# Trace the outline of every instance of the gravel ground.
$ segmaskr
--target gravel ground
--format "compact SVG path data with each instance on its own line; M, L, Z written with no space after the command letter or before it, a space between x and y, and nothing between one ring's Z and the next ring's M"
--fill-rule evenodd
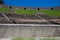
M0 26L0 38L5 38L18 37L60 37L60 27L27 27L15 26L16 27L12 26Z

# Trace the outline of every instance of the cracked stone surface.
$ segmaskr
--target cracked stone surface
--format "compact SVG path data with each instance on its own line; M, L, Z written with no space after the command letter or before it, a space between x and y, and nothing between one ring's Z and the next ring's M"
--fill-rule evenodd
M0 26L0 38L5 38L18 37L54 37L60 35L60 27L27 27L15 26L16 27L12 26ZM57 29L57 33L56 31Z

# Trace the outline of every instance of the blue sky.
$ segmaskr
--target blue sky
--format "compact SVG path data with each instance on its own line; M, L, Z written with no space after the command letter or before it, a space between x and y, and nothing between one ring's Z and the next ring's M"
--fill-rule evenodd
M17 6L30 7L53 7L60 6L60 0L3 0L6 5L13 6Z

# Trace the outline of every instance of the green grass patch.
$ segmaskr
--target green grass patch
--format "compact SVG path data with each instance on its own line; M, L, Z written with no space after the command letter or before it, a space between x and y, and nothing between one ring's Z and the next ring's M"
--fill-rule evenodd
M11 39L13 40L36 40L36 38L23 38L16 37L16 38Z
M60 38L56 39L58 38L21 38L17 37L10 40L38 40L36 39L41 40L60 40Z
M24 38L21 38L17 37L12 39L10 40L24 40Z
M36 38L25 38L25 40L36 40Z
M50 16L53 16L60 17L60 10L40 10L40 12L44 12L42 13L46 14Z
M54 38L42 38L40 39L39 37L39 40L58 40Z
M60 10L38 10L40 11L36 10L28 10L18 9L14 9L14 12L16 12L16 14L22 14L31 15L35 14L39 12L41 12L48 15L48 16L52 16L53 18L53 16L58 17L60 17ZM7 8L0 8L0 12L6 12L4 13L9 12L9 9Z
M5 12L5 13L9 11L9 9L7 8L0 8L0 12Z
M32 15L38 12L36 11L38 10L25 10L21 9L17 9L14 11L18 14L21 14Z
M39 10L41 11L35 10L27 10L19 9L15 9L15 12L18 14L30 14L28 15L32 14L31 15L35 14L39 12L41 12L48 15L49 16L53 16L60 17L60 10Z

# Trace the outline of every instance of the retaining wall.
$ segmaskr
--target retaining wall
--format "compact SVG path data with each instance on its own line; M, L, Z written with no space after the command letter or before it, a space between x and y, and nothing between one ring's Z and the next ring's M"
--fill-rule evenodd
M48 26L50 27L46 26L41 26L43 27L39 26L34 26L36 27L32 26L27 26L29 27L25 26L0 26L0 38L5 38L18 37L60 37L60 27L56 26L58 27Z

